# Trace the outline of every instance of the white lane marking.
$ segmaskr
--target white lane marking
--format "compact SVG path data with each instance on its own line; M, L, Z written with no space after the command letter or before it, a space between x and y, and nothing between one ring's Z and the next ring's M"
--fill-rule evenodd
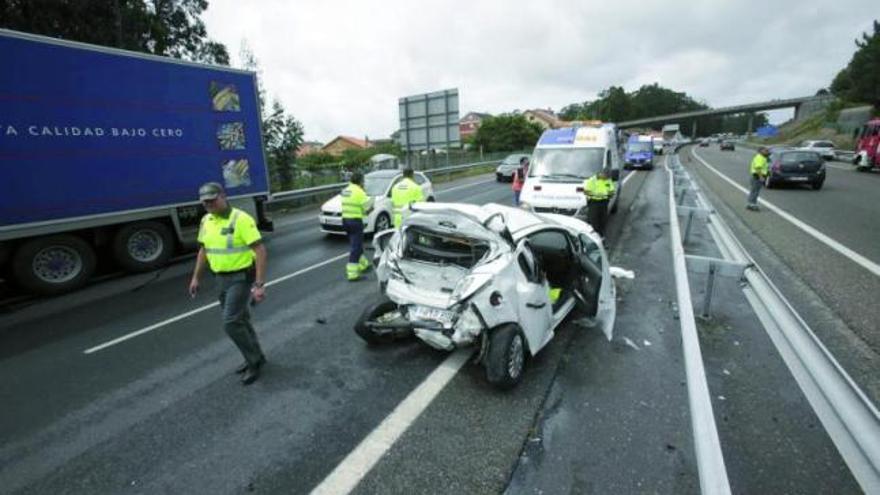
M635 171L630 171L624 178L621 183L622 185L626 183L631 177L635 175Z
M793 216L784 210L776 206L765 199L759 198L759 202L767 208L791 223L803 231L869 271L875 275L880 277L880 264L875 263L864 256L843 245L830 237ZM697 154L695 150L691 150L692 154L706 167L731 185L745 194L750 193L746 188L738 184L705 161L702 157Z
M833 163L826 162L826 167L828 167L846 171L854 171L854 167L852 166L848 166L832 164Z
M460 350L453 353L442 363L415 389L371 432L361 442L310 494L314 495L346 494L351 492L363 478L421 414L467 361L473 351Z
M147 333L215 307L219 306L219 302L215 302L200 307L127 334L87 349L82 352L85 354L91 354ZM273 280L267 283L266 286L271 286L294 277L298 276L348 256L347 252L334 257Z

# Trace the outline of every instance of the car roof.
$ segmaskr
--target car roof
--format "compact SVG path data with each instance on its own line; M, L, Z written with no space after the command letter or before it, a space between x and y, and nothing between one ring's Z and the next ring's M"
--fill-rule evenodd
M578 230L583 228L584 224L578 220L562 215L537 213L520 208L493 203L489 203L482 206L462 203L418 203L412 206L413 210L417 212L444 214L454 214L458 213L467 216L481 224L497 213L502 214L508 229L516 242L525 235L533 232L535 227L541 226L550 227L560 227ZM588 225L586 230L590 231Z
M364 177L377 178L391 178L401 174L401 171L396 169L387 169L385 170L379 170L367 173Z

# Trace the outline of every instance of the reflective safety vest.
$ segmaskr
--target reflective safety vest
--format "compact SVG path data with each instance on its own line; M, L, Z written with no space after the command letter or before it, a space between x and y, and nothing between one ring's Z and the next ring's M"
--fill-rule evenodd
M342 219L364 219L370 202L370 198L362 188L356 184L351 183L341 192L342 202Z
M585 181L583 187L588 200L592 200L597 201L610 199L614 195L615 187L613 182L610 178L600 179L596 174Z
M757 153L753 159L750 166L750 174L754 175L758 175L760 177L766 177L769 173L768 161L766 157L761 153Z
M415 202L422 201L424 198L422 189L415 181L409 178L404 178L395 185L392 189L391 197L393 212L393 224L395 228L399 228L403 219L403 214L406 207Z
M248 268L254 263L255 255L250 246L261 240L261 236L253 218L245 212L236 208L231 208L229 216L225 217L214 214L208 214L203 217L200 226L198 237L198 241L205 251L208 263L211 270L216 273L233 272Z

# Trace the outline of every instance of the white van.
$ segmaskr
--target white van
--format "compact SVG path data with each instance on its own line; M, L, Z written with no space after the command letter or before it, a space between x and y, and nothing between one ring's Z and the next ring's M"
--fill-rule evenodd
M609 176L615 183L616 192L609 205L609 212L613 213L617 210L621 187L620 176L621 162L613 124L596 125L545 130L534 150L528 174L520 196L520 202L535 211L575 215L586 203L586 198L583 188L584 181L603 168L609 170Z

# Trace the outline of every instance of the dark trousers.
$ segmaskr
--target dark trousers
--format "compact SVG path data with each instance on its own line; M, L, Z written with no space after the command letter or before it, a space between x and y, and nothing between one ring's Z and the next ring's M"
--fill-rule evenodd
M264 359L262 350L250 318L248 306L250 299L250 291L255 278L255 273L253 269L230 274L218 273L217 276L220 288L219 301L222 312L224 330L240 351L247 363L251 366L257 366L260 361Z
M364 225L362 219L343 219L343 226L348 238L350 249L348 263L358 263L363 252Z
M587 220L588 222L598 234L604 237L607 217L608 213L608 206L609 200L588 200L587 204L588 208Z

